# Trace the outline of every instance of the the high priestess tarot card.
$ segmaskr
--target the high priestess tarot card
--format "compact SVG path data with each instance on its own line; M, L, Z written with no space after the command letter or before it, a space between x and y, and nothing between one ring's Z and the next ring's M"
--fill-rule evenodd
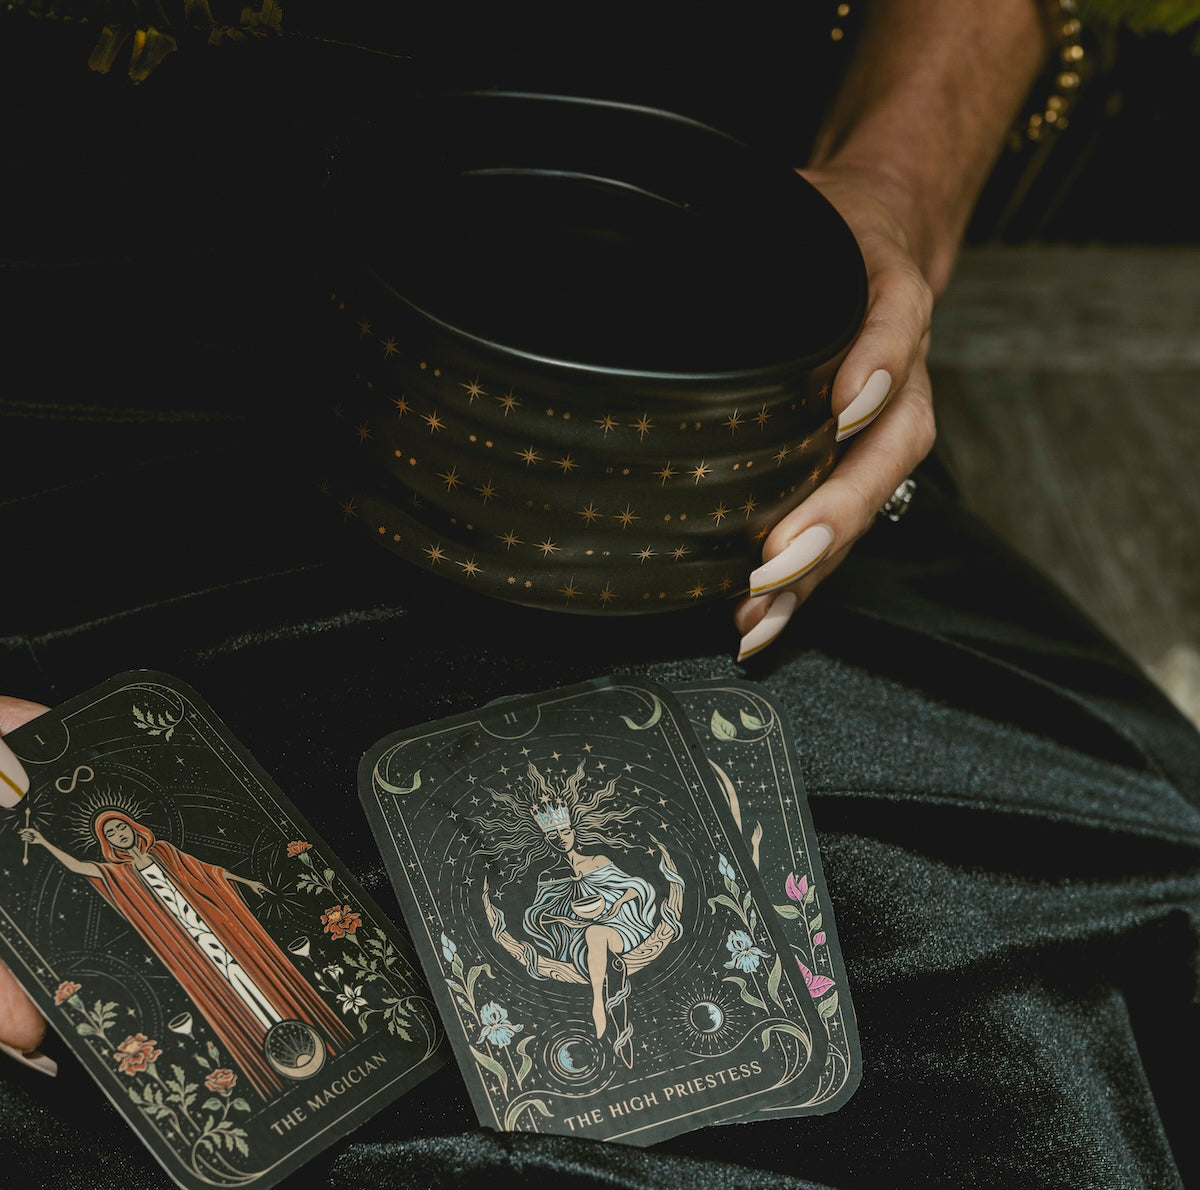
M440 1024L405 936L388 920L195 691L165 674L140 671L121 675L5 736L31 778L30 792L14 810L0 810L0 940L13 973L169 1174L186 1187L266 1188L434 1071L445 1059Z
M360 767L360 791L480 1120L487 1127L648 1144L703 1125L731 1121L765 1107L810 1099L825 1063L826 1032L686 716L665 688L647 682L606 679L488 705L480 710L390 735L369 751Z

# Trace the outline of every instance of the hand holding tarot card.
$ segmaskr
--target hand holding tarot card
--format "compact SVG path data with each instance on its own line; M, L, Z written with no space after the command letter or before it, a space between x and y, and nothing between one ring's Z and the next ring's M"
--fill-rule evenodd
M815 971L814 947L837 948L832 928L806 930L798 957L783 926L810 908L817 874L815 841L797 785L753 807L759 828L786 812L790 828L773 831L771 864L808 863L775 901L768 897L719 779L690 724L685 706L666 688L646 681L602 680L491 704L479 710L390 735L369 751L360 767L360 791L480 1120L497 1129L557 1133L646 1145L703 1125L830 1110L850 1095L858 1075L857 1041L839 957L835 977ZM791 747L760 701L746 711L747 691L726 689L761 746ZM692 714L701 716L714 691L701 687L686 695ZM843 984L829 1011L817 1002L837 981Z

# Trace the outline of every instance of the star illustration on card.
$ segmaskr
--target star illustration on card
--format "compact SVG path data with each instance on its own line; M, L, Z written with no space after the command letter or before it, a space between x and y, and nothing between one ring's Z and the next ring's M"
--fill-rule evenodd
M592 524L603 516L595 507L594 502L590 502L584 509L578 510L577 515L583 518L587 524Z
M641 563L649 560L656 555L656 551L650 546L646 546L641 550L634 554L633 556L638 558Z
M537 543L536 548L541 551L544 557L549 557L550 555L561 551L561 547L554 543L551 539L547 538L543 543Z
M445 560L446 555L440 543L432 546L425 547L424 551L431 565L436 565Z
M407 401L406 396L402 396L392 399L392 403L399 417L403 417L407 413L411 411L411 407Z
M541 456L534 447L531 445L523 449L514 452L525 462L526 466L532 466L541 460Z
M580 595L581 591L575 587L573 577L564 586L560 588L560 592L568 603L569 602Z
M520 403L517 397L510 391L497 399L504 411L504 416L519 406Z
M578 467L578 465L570 455L566 455L555 460L555 465L559 467L565 476Z
M436 410L428 414L422 416L423 419L429 427L431 434L444 428L444 424L441 420Z
M632 511L631 506L627 503L625 509L620 513L614 515L614 519L620 522L623 529L629 528L632 523L640 518L637 514Z
M668 479L675 477L674 476L676 473L669 461L659 470L652 473L660 479L663 486Z
M760 410L758 414L756 414L753 420L758 424L760 429L765 428L766 423L771 417L764 406Z
M515 545L523 544L522 539L519 538L514 531L510 529L507 533L497 535L499 539L503 542L508 550Z
M693 477L697 485L702 478L704 478L711 472L712 468L708 466L706 462L702 460L701 462L691 469L688 473Z
M478 398L487 395L476 378L469 382L464 383L460 383L459 387L463 388L468 395L470 405Z
M476 577L481 571L473 557L466 561L457 563L467 577Z
M741 426L742 418L739 411L735 409L735 411L726 419L724 423L729 429L731 433L735 432Z
M609 414L606 414L601 418L594 419L595 423L603 429L606 436L609 431L618 427L619 423Z
M485 505L497 496L497 492L490 479L484 483L476 486L474 490L479 494L482 500Z
M446 472L438 473L438 478L442 480L446 487L447 492L452 492L463 482L457 472L457 468L453 466Z
M708 513L709 518L713 520L716 525L720 525L725 517L729 514L730 510L722 501L719 505Z
M639 438L644 439L645 435L654 428L654 424L647 414L643 413L632 425L639 433Z
M616 593L612 590L611 583L606 583L604 587L599 591L597 596L601 603L606 606L616 597Z

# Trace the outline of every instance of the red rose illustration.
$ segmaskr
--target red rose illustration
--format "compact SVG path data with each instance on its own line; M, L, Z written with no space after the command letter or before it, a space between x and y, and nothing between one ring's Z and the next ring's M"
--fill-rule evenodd
M219 1068L210 1073L205 1079L205 1085L208 1090L225 1094L229 1093L237 1081L237 1076L234 1071L227 1068Z
M321 915L321 919L325 932L335 939L354 934L358 927L362 924L360 914L352 909L348 904L343 906L334 906Z
M58 987L55 993L54 1001L56 1006L59 1006L65 1001L78 992L82 986L78 983L69 981L62 981Z
M118 1062L120 1071L132 1076L145 1070L149 1064L157 1060L162 1051L154 1048L156 1042L147 1038L141 1032L126 1038L117 1048L113 1056Z
M288 844L287 851L288 857L293 857L311 849L312 845L310 843L302 841L293 841Z

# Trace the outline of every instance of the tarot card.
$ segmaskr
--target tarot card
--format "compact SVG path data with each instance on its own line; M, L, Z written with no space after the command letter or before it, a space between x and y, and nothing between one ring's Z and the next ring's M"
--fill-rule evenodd
M183 1187L268 1187L441 1066L445 1056L440 1023L408 943L196 692L178 680L154 671L123 673L5 737L31 778L30 792L15 809L0 811L0 938L13 973L167 1172Z
M367 752L360 767L360 791L481 1123L500 1130L555 1133L646 1145L707 1124L731 1121L759 1108L811 1098L825 1064L826 1032L686 717L666 688L642 681L601 680L518 698L388 736Z
M832 907L824 881L816 837L788 720L766 689L752 682L718 680L673 689L697 734L768 891L768 896L829 1037L824 1070L809 1099L760 1110L761 1117L833 1111L846 1102L858 1085L862 1067L857 1027Z

